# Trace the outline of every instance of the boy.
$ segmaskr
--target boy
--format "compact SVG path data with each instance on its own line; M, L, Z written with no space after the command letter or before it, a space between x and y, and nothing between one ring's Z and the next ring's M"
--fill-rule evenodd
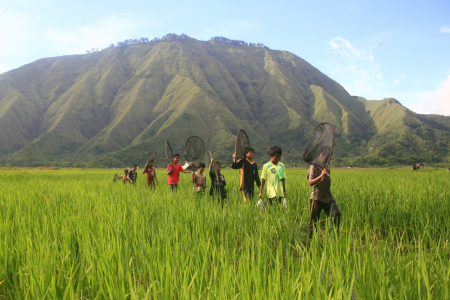
M198 196L203 196L206 188L206 175L203 173L205 169L205 163L202 162L198 164L198 171L193 173L192 182L194 186L193 187L194 194Z
M158 183L156 176L154 165L154 163L153 159L148 163L147 167L141 172L147 174L147 186L152 188L156 190L156 186ZM156 181L156 185L155 183Z
M124 173L122 176L118 177L118 179L122 179L122 183L125 184L128 182L130 182L129 180L128 173L129 175L129 171L126 169L125 168Z
M284 164L280 162L281 157L282 153L282 149L278 146L274 146L269 149L270 160L268 163L264 164L261 176L261 184L260 188L259 199L262 199L264 187L267 181L267 194L269 198L269 203L271 206L273 202L281 203L282 199L286 197L285 181L286 177Z
M313 187L310 198L311 214L309 228L309 238L312 238L314 224L318 219L322 210L324 210L328 218L333 221L337 231L337 233L339 229L341 213L332 194L330 189L331 183L331 179L329 171L325 168L324 169L312 163L308 171L307 178L309 181L309 185ZM323 166L325 161L330 154L331 150L329 147L321 146L319 149L319 161ZM331 213L331 219L330 216L330 211Z
M257 165L253 160L254 154L254 149L251 147L246 147L244 150L245 159L241 159L236 162L234 162L236 158L236 153L233 154L233 162L231 168L240 170L240 189L244 196L244 201L246 202L248 198L252 202L254 191L254 181L259 188L261 184L258 174L258 170Z
M132 168L133 169L128 172L128 178L130 182L130 183L134 185L136 183L137 175L136 168L137 170L137 165L135 164L133 164Z
M179 153L175 153L174 155L173 153L173 163L169 164L167 168L168 182L172 192L177 191L179 179L179 176L180 172L186 173L190 173L190 171L184 170L182 166L178 163L180 159L180 155Z
M217 161L215 163L213 158L211 158L211 162L209 168L209 173L211 181L211 183L210 196L214 198L215 197L217 196L223 207L224 203L224 199L227 197L226 184L224 176L220 173L221 169L221 163Z

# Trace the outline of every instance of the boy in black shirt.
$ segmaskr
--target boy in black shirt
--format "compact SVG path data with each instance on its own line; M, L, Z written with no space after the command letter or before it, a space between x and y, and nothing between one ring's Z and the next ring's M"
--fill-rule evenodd
M221 165L220 162L216 161L215 162L213 158L211 158L211 162L209 168L209 174L211 179L211 183L210 196L211 196L215 198L217 197L221 203L223 208L224 203L224 199L227 197L226 184L224 176L220 173L221 169Z
M240 189L244 196L244 201L247 201L249 198L251 202L254 194L254 181L259 188L261 184L260 179L258 175L258 171L257 164L253 161L254 153L254 149L251 147L246 147L244 150L245 159L241 159L234 163L236 157L236 153L233 154L233 162L231 168L240 170Z

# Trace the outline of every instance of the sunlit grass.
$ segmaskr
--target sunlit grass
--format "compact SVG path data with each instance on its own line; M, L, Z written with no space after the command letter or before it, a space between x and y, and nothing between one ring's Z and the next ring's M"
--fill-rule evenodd
M306 180L306 170L288 170L287 188L289 208L266 207L264 214L249 203L244 203L237 189L238 174L233 170L224 170L230 195L223 208L208 197L198 199L193 197L189 174L182 174L178 193L171 195L163 170L156 170L160 184L155 192L146 188L144 175L139 173L136 187L112 182L113 175L122 170L0 170L0 299L93 299L154 298L176 299L180 298L261 299L373 299L382 298L413 299L422 298L449 299L450 271L449 174L443 171L413 172L406 170L338 170L332 172L332 191L342 212L340 236L336 236L328 230L324 217L320 230L311 241L307 240L310 189Z

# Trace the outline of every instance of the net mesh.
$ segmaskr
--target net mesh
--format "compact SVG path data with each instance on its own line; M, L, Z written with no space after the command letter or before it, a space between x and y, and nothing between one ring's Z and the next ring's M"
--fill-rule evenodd
M196 165L200 162L203 162L205 151L205 147L203 142L201 138L197 136L192 136L186 141L185 146L185 150L184 154L186 159L190 165L191 169L195 170Z
M247 135L245 131L241 129L239 129L236 139L235 149L236 155L236 160L243 159L245 158L244 151L244 150L246 147L250 147L250 142Z
M147 161L144 167L144 170L147 168L151 160L153 160L157 152L158 151L154 151Z
M309 138L303 155L303 159L310 164L314 164L318 166L323 169L324 168L329 169L329 163L332 155L334 144L334 131L332 126L329 122L325 122L320 124L314 129Z
M170 163L168 164L172 163L173 159L173 154L172 149L168 141L166 139L165 142L165 156L167 160Z

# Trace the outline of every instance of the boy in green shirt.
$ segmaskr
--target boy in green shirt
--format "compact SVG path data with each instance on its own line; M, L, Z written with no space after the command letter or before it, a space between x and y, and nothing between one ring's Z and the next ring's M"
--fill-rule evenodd
M270 161L264 165L261 175L261 184L260 188L259 199L262 199L264 185L265 186L267 182L267 192L269 199L270 205L274 201L281 203L282 199L286 197L285 181L286 177L284 164L280 162L281 157L282 153L282 149L278 146L274 146L269 149ZM283 205L287 205L284 202Z

